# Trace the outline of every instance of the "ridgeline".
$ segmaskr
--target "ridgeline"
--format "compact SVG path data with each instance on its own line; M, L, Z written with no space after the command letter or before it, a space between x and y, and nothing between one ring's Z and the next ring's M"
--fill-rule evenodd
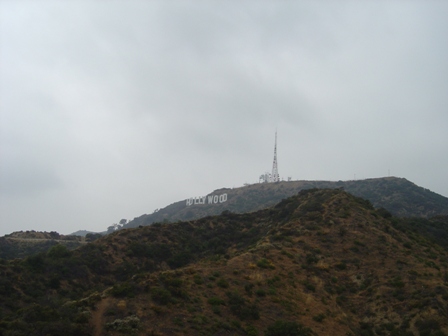
M440 215L448 216L448 198L421 187L403 178L387 177L362 180L332 182L328 181L296 181L254 184L234 189L225 188L216 190L207 196L227 194L227 200L223 203L188 205L185 200L174 203L152 214L143 215L131 221L123 227L128 228L149 225L156 222L171 222L196 219L208 216L218 215L224 211L228 211L236 213L247 213L267 208L276 204L285 198L295 195L302 190L320 188L342 189L354 195L369 200L377 208L384 208L395 216L402 217L416 217L429 218Z

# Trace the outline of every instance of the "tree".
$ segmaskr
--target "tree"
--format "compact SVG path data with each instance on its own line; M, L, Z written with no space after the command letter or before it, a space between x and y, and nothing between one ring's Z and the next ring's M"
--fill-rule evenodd
M47 256L50 258L55 259L64 258L70 256L71 253L66 246L61 244L57 244L49 249L47 253Z
M108 234L113 233L116 229L117 224L114 224L112 225L107 228L107 232Z

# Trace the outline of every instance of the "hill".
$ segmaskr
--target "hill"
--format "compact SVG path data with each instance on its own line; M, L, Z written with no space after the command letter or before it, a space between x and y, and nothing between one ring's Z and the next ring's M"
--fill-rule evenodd
M404 178L387 177L363 180L330 182L332 181L293 181L274 183L267 183L255 184L233 189L224 188L216 190L206 196L203 204L200 198L192 199L193 205L188 205L186 200L174 203L152 214L147 214L134 219L124 226L128 228L148 225L155 222L174 222L178 220L190 220L218 214L224 211L229 211L237 213L245 213L267 208L279 202L285 198L295 195L302 190L314 188L329 188L333 189L340 188L354 195L368 200L377 208L385 208L395 216L406 217L419 217L428 218L439 215L448 215L448 199L429 190L418 186ZM219 196L226 195L226 201L221 202Z
M73 236L79 236L84 237L90 234L93 235L91 234L95 235L102 234L102 233L90 231L84 230L79 230L75 232L74 232L68 235Z
M336 189L309 189L282 201L273 207L252 213L236 214L229 211L197 220L166 224L159 223L139 228L121 230L71 251L58 244L48 251L22 260L0 262L0 335L268 335L448 335L448 292L447 251L443 246L421 235L418 231L419 223L410 224L404 220L393 217L387 211L374 209L370 202Z
M72 235L62 235L56 232L20 231L21 232L16 232L0 237L0 258L8 259L21 258L41 252L45 252L55 245L62 244L66 246L70 250L72 250L87 242L93 241L101 236L100 234L89 234L85 237L83 237Z

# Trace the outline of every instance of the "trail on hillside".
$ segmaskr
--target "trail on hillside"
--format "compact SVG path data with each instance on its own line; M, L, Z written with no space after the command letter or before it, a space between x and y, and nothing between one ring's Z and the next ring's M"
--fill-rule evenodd
M104 313L105 311L108 307L110 303L110 298L105 298L100 301L97 307L96 311L93 312L92 317L92 323L94 332L93 335L96 336L101 336L103 331L104 321Z

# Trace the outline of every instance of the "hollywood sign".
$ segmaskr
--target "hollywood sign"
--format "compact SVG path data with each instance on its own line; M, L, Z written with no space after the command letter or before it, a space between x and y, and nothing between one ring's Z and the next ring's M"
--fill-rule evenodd
M219 195L199 196L201 197L193 197L186 200L186 206L196 205L201 204L214 204L223 203L227 201L227 193Z

